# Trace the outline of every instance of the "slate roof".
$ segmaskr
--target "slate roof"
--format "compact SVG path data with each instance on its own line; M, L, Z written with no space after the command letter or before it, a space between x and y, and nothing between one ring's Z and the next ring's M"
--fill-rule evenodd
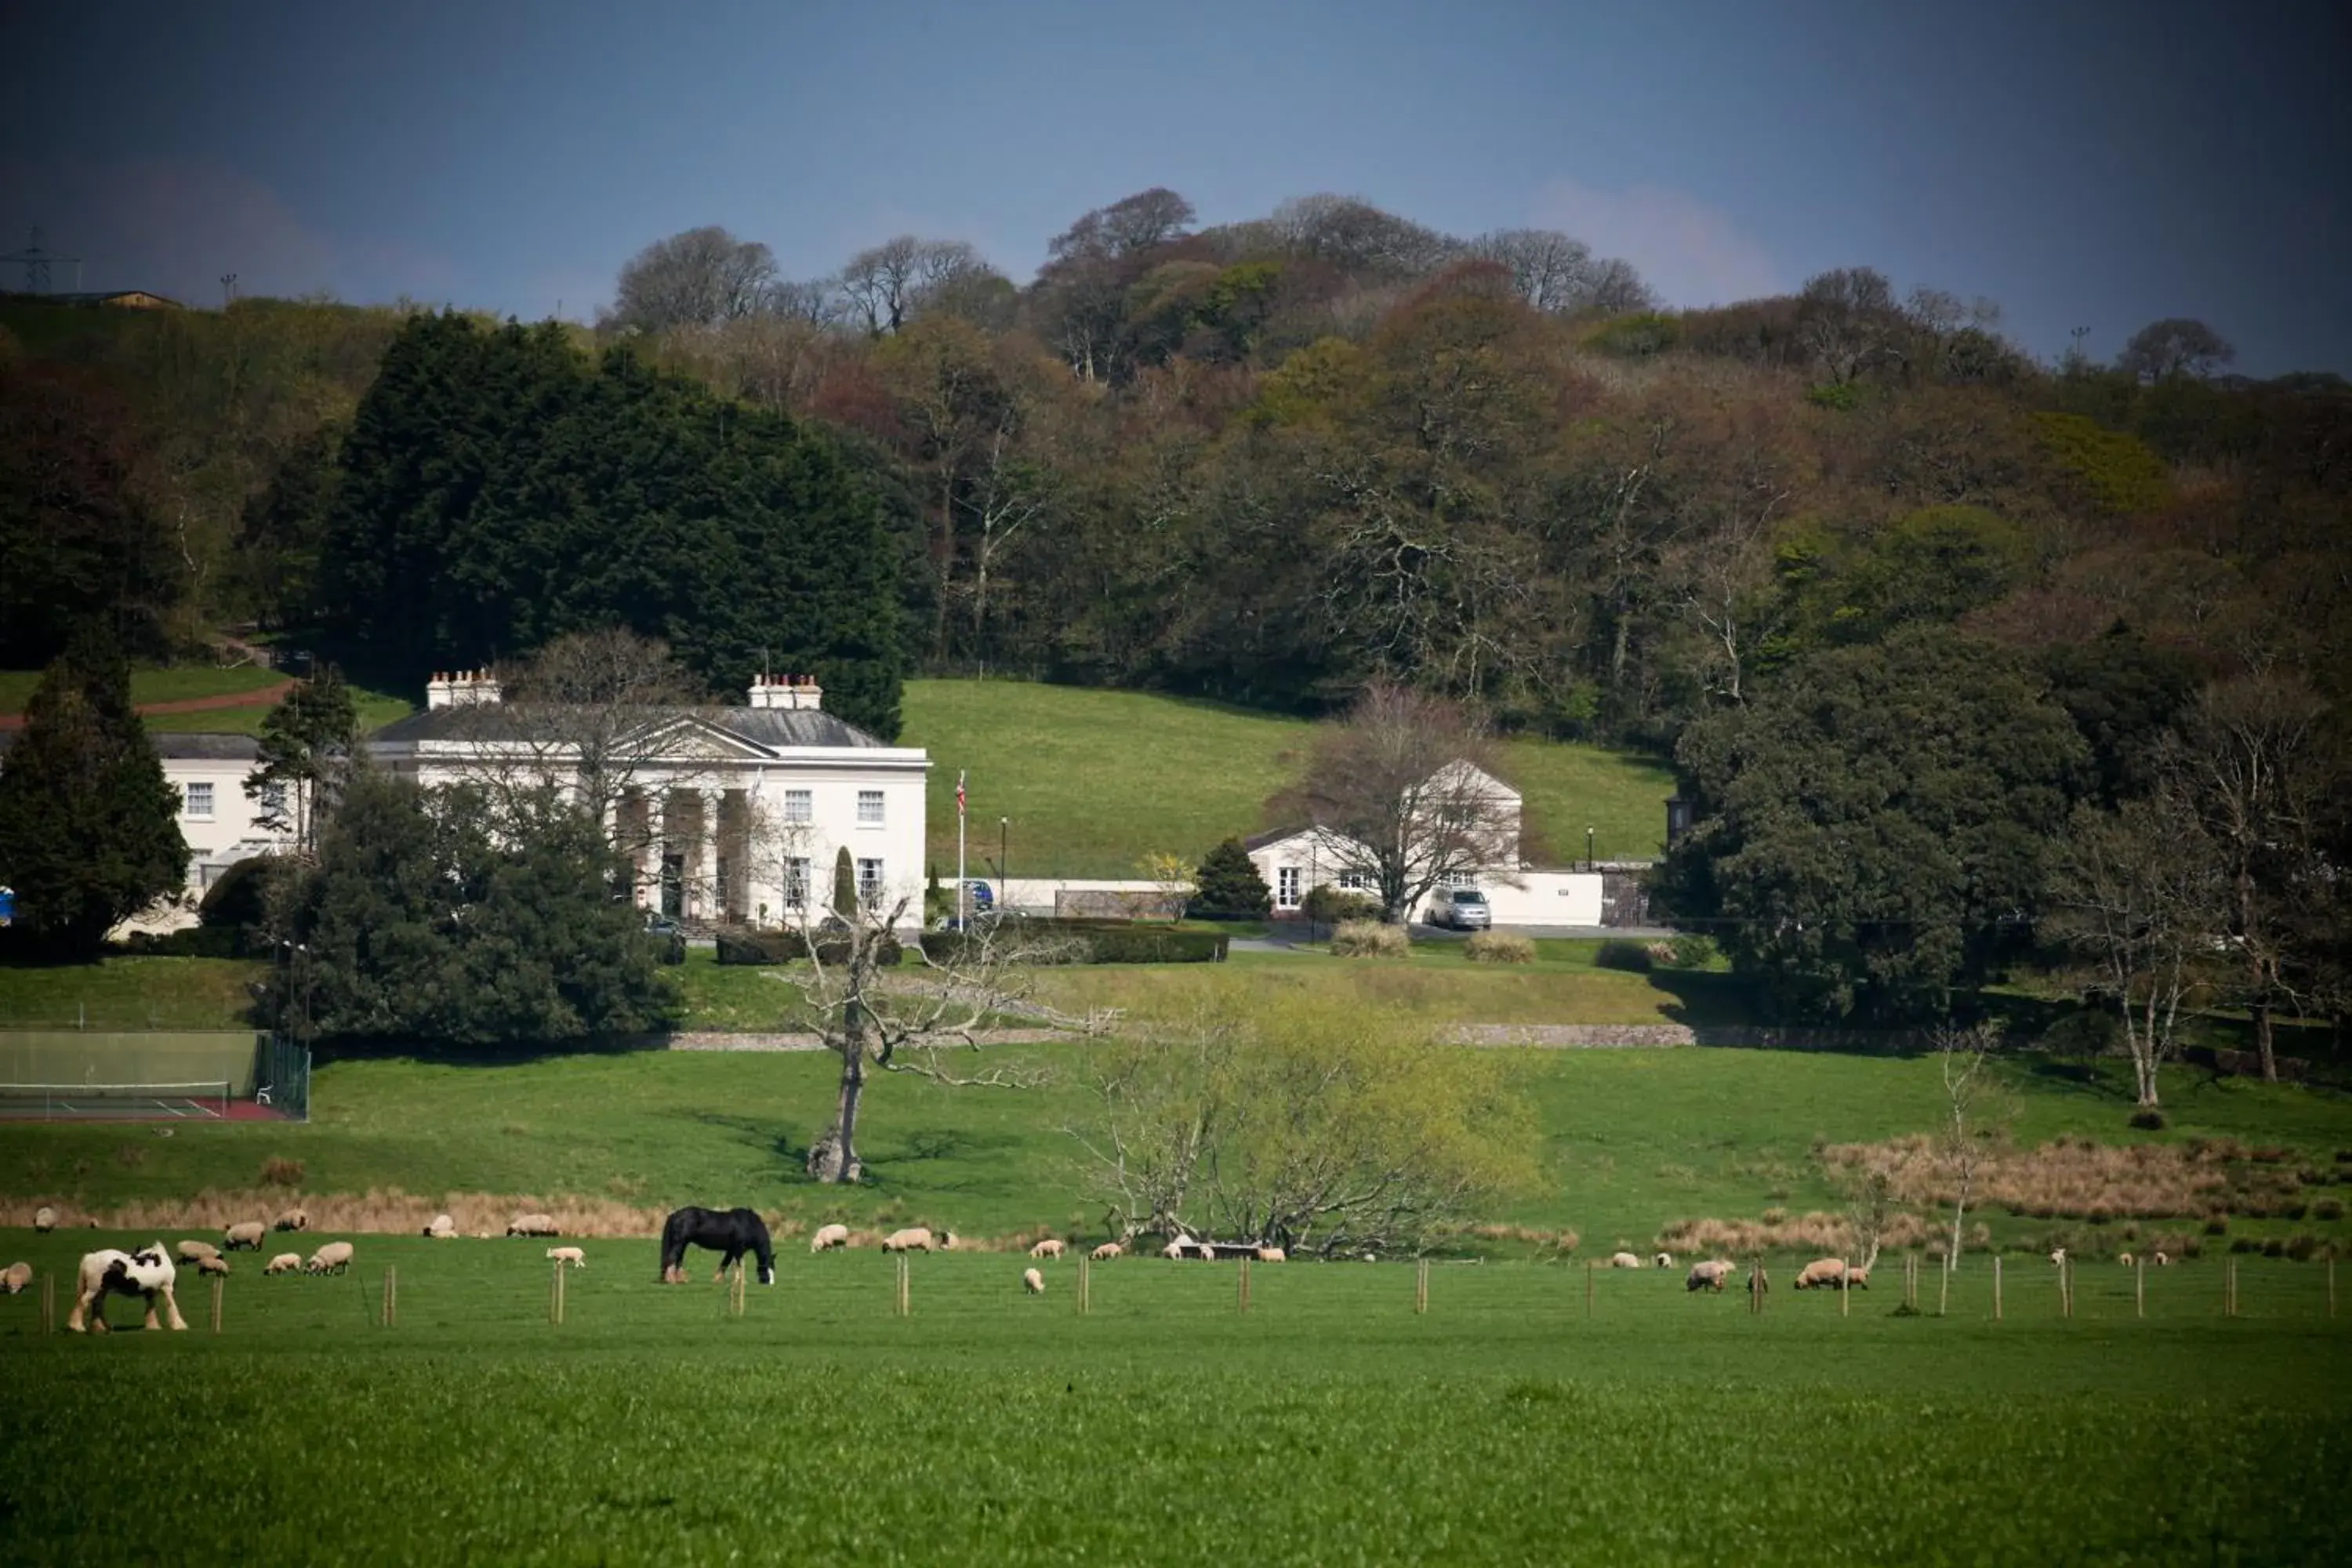
M255 761L258 754L257 740L248 735L224 733L151 733L149 738L160 758L169 760ZM6 752L19 731L0 731L0 753Z
M683 719L696 721L761 746L773 748L881 748L885 743L824 710L713 706L648 709L648 721L660 725ZM506 711L501 705L455 705L412 713L374 731L367 738L372 744L496 738L490 717Z

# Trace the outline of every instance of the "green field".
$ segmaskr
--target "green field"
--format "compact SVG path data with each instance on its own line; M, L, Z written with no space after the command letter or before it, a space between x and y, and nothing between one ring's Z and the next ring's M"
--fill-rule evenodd
M2352 1323L2328 1320L2316 1266L2247 1264L2242 1320L2221 1320L2212 1264L2152 1278L2149 1318L2136 1320L2123 1280L2084 1277L2074 1320L2059 1320L2047 1270L2017 1269L1996 1324L1984 1270L1961 1275L1948 1318L1893 1316L1895 1295L1772 1294L1764 1316L1652 1271L1596 1277L1570 1265L1437 1266L1420 1316L1409 1264L1257 1265L1244 1315L1234 1267L1129 1259L1092 1268L1090 1314L1075 1312L1075 1264L1048 1264L1046 1295L1024 1297L1013 1257L915 1258L908 1319L890 1314L891 1266L877 1254L781 1252L775 1287L751 1286L739 1321L716 1285L656 1286L651 1242L591 1242L555 1328L541 1243L362 1239L350 1277L263 1279L241 1254L215 1338L200 1283L183 1290L190 1333L39 1338L37 1293L0 1300L13 1406L40 1416L0 1424L8 1561L504 1562L2338 1562L2352 1546L2341 1490L2352 1423ZM0 1247L61 1269L87 1237L11 1233ZM385 1265L398 1271L396 1323L377 1323Z
M1308 723L1216 704L1140 693L1016 682L928 679L905 684L903 743L928 748L934 764L929 796L929 856L951 877L955 847L954 784L959 769L968 773L971 863L976 868L998 856L1000 818L1010 818L1005 855L1014 876L1135 878L1141 856L1160 849L1196 858L1226 836L1245 837L1269 826L1266 800L1295 781L1309 740ZM1660 847L1672 772L1651 760L1572 744L1517 741L1503 747L1503 772L1524 796L1527 826L1555 857L1582 858L1588 825L1601 858L1647 858Z
M257 668L176 667L134 669L131 679L131 701L142 704L267 690L287 678L278 670ZM257 734L271 706L265 701L246 705L146 716L146 727L156 732ZM362 730L373 730L411 711L414 705L404 698L362 689L354 691ZM0 713L21 712L41 678L40 671L0 671Z

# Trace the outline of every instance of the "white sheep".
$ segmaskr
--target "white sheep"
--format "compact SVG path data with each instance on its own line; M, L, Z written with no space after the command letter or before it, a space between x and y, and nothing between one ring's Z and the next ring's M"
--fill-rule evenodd
M226 1277L231 1273L231 1267L227 1259L215 1253L201 1257L196 1261L199 1273L203 1275Z
M177 1259L181 1263L194 1264L208 1257L217 1257L219 1249L208 1242L194 1239L184 1239L176 1244L175 1252Z
M177 1309L173 1290L177 1273L160 1239L132 1254L108 1248L86 1254L79 1262L76 1301L68 1315L67 1326L71 1332L109 1332L104 1317L104 1301L109 1294L142 1296L147 1308L143 1326L152 1331L158 1327L156 1306L159 1296L173 1331L184 1331L188 1327Z
M292 1274L301 1270L303 1260L299 1253L289 1252L276 1255L268 1261L263 1271L265 1275Z
M1712 1259L1693 1264L1686 1278L1686 1290L1693 1293L1704 1289L1718 1293L1723 1291L1736 1267L1730 1260Z
M1630 1269L1642 1268L1642 1260L1631 1252L1620 1251L1613 1254L1609 1260L1608 1265L1611 1268Z
M453 1217L446 1213L436 1215L422 1231L424 1237L435 1239L447 1239L456 1238L457 1232Z
M2065 1247L2060 1247L2052 1250L2049 1256L2049 1261L2053 1266L2063 1267L2065 1263L2067 1258L2067 1252Z
M0 1294L16 1295L26 1289L33 1277L33 1270L28 1262L17 1261L0 1273Z
M1123 1255L1124 1247L1118 1242L1107 1242L1095 1247L1088 1255L1093 1261L1106 1261L1117 1258Z
M2159 1268L2168 1267L2170 1260L2168 1254L2161 1250L2153 1253L2152 1259L2155 1266Z
M1181 1259L1195 1246L1190 1237L1181 1234L1169 1241L1161 1249L1163 1258L1171 1260Z
M352 1259L354 1249L351 1241L337 1241L322 1245L304 1265L305 1272L312 1274L341 1273L347 1270Z
M928 1227L907 1227L893 1232L883 1239L880 1248L886 1252L932 1251L935 1246L943 1250L953 1242L951 1236L940 1240Z
M2135 1256L2127 1251L2119 1254L2118 1260L2121 1266L2128 1268L2135 1264Z
M1060 1259L1066 1249L1066 1243L1058 1238L1046 1238L1036 1242L1029 1250L1029 1256L1034 1258L1050 1259Z
M546 1258L560 1264L569 1264L576 1269L584 1268L584 1249L575 1246L568 1246L547 1248Z
M1260 1246L1255 1250L1255 1257L1257 1261L1268 1263L1280 1263L1286 1260L1286 1255L1284 1248L1272 1246Z
M1794 1280L1794 1289L1801 1290L1824 1288L1836 1288L1847 1273L1845 1262L1837 1258L1821 1258L1806 1265Z
M224 1249L230 1252L243 1248L258 1250L268 1231L267 1226L261 1221L247 1221L231 1225L226 1229Z
M1045 1282L1042 1271L1033 1267L1024 1270L1022 1277L1024 1292L1033 1295L1042 1295L1045 1289Z
M833 1223L820 1226L813 1236L810 1247L812 1253L846 1247L850 1235L849 1227L845 1224Z
M57 1210L53 1206L44 1205L37 1209L34 1218L34 1227L37 1232L47 1233L54 1229L58 1218Z
M274 1227L278 1232L302 1231L310 1228L310 1219L306 1210L296 1208L285 1212L276 1220Z
M554 1237L561 1234L555 1220L544 1213L518 1214L510 1222L505 1233L509 1237Z
M1668 1270L1675 1267L1675 1259L1669 1252L1660 1251L1654 1256L1653 1262L1654 1268Z

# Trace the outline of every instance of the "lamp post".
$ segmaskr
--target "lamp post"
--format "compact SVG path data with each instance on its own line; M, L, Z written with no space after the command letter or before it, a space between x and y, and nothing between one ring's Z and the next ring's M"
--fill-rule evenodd
M1010 901L1009 864L1009 817L1000 816L1000 851L997 866L1000 885L997 890L997 909L1000 915L1009 912Z
M1589 825L1587 829L1588 846L1588 870L1592 869L1595 864L1594 856L1594 828Z

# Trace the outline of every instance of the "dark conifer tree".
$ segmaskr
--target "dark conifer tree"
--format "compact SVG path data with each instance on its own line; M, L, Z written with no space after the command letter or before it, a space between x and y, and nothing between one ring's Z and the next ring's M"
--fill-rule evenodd
M1196 869L1196 890L1188 903L1187 912L1195 918L1215 920L1264 919L1271 912L1272 893L1238 838L1229 837L1212 849Z

